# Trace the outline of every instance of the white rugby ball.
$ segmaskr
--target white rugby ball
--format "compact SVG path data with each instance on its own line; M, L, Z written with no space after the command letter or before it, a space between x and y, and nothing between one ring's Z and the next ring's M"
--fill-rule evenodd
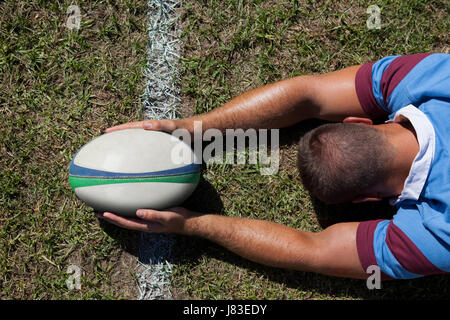
M69 178L71 186L77 197L98 212L110 212L125 216L135 216L136 210L144 208L159 210L179 205L191 195L199 181L201 168L190 146L179 139L167 133L140 129L127 129L104 134L94 139L85 145L79 150L70 163Z

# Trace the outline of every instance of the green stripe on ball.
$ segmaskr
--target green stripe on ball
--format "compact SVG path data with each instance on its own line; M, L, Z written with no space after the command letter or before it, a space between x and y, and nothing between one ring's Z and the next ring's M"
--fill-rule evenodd
M197 184L200 177L200 172L196 173L184 174L179 175L167 176L152 177L138 178L122 178L118 179L112 178L101 178L83 177L69 176L69 181L71 186L74 191L78 188L99 185L113 184L126 183L146 183L153 182L180 183L184 183Z

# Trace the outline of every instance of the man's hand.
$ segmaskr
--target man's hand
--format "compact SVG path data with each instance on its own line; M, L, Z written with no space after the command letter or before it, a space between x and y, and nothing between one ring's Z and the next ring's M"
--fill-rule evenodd
M170 133L178 128L183 127L180 124L180 120L163 119L165 120L147 120L135 122L130 122L122 124L109 128L105 130L106 133L126 129L130 129L141 128L147 130L163 131Z
M132 218L119 216L109 212L100 213L97 215L99 218L118 226L127 229L145 232L166 233L166 232L184 234L185 232L185 222L190 218L201 215L199 213L193 212L181 207L175 207L163 211L144 209L137 210L136 214L138 218Z

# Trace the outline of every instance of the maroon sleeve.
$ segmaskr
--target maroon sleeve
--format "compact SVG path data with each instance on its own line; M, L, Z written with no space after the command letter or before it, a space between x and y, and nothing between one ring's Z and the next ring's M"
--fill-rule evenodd
M383 221L383 218L378 220L373 220L360 222L357 229L356 242L357 250L361 265L365 272L369 266L374 265L378 265L375 255L374 250L374 233L377 226L379 222ZM394 279L382 272L381 273L381 280L391 280Z
M426 257L409 237L397 226L391 221L388 227L386 235L386 244L394 257L404 269L412 273L420 275L432 275L445 273L445 271L439 269ZM419 228L426 228L422 224Z
M374 96L373 89L372 68L375 62L371 62L362 65L357 72L355 79L355 85L356 91L360 104L364 111L371 119L375 120L379 119L384 118L389 114L381 108L377 103Z
M380 79L373 79L373 68L379 68L378 62L383 64L382 59L377 62L373 62L364 64L358 69L355 79L355 88L360 103L364 111L371 119L376 120L386 119L389 114L385 109L390 110L398 109L404 107L404 105L398 106L389 106L389 98L399 84L417 64L421 62L425 58L433 53L416 53L418 54L402 55L394 58L385 69L382 74ZM374 96L374 80L380 87L375 89L382 97L384 106L380 106Z
M386 106L388 105L388 99L394 90L398 85L415 66L425 58L433 53L419 53L413 54L400 56L394 59L385 70L381 79L380 87L383 97L383 101Z

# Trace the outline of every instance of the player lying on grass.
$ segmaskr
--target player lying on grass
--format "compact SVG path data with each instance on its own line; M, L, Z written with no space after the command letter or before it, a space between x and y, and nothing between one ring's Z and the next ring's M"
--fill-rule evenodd
M192 212L180 207L163 211L138 210L136 219L120 217L111 213L102 213L99 217L121 227L148 232L167 232L204 237L252 261L272 266L346 277L367 278L367 268L372 265L379 265L384 279L413 278L426 275L450 272L450 55L437 53L387 57L378 61L322 75L301 76L271 84L248 92L209 113L182 120L150 120L120 125L106 130L111 131L134 127L171 132L177 128L186 128L192 132L194 120L202 121L203 130L214 128L224 130L228 128L280 128L289 126L311 117L341 123L325 124L307 133L299 142L298 165L303 184L317 197L326 203L373 201L388 197L398 210L392 220L381 220L335 224L318 233L305 232L267 221L237 218ZM372 120L385 121L374 125Z

